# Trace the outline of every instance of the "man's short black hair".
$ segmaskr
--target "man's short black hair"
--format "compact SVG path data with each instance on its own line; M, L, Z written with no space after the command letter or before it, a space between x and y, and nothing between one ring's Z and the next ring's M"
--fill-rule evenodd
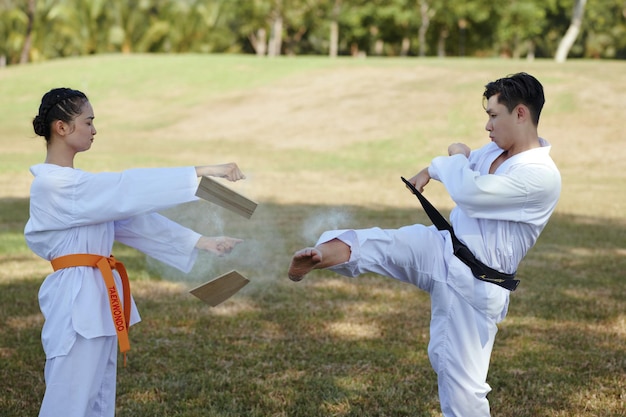
M483 97L488 100L491 96L498 95L498 103L505 105L510 113L513 111L517 105L522 104L528 107L530 111L533 123L538 126L539 119L545 100L543 88L540 82L534 77L524 72L520 72L491 82L486 85Z

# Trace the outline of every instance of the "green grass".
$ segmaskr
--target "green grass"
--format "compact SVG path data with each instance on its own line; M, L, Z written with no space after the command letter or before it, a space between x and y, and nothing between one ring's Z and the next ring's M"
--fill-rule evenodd
M34 137L29 124L44 91L60 84L85 89L94 103L98 133L92 150L77 158L77 164L88 170L113 170L133 167L238 161L250 178L235 187L261 203L250 221L201 201L168 211L166 215L205 234L229 234L247 239L229 258L202 257L187 277L120 244L114 253L127 264L143 321L132 329L128 367L118 369L118 416L439 416L435 376L427 360L429 297L412 287L370 274L354 281L321 271L296 285L284 276L291 252L311 242L326 227L394 227L427 219L416 202L403 188L398 176L411 175L455 140L477 146L484 141L480 87L490 79L521 69L540 75L548 97L541 128L554 145L553 154L563 174L564 191L555 215L519 269L522 281L496 339L489 376L492 415L500 417L623 416L626 387L626 233L623 160L626 154L619 143L626 85L626 63L574 61L560 66L546 61L401 59L331 60L323 58L260 59L237 56L153 56L109 56L72 59L0 70L0 135L0 391L0 416L35 416L44 390L43 373L44 357L39 339L42 322L36 291L51 267L28 250L21 234L28 215L28 166L43 160L43 143ZM214 309L186 293L193 285L235 268L253 281L234 298ZM444 211L451 207L440 184L431 184L427 192ZM367 123L379 113L385 116L375 123Z

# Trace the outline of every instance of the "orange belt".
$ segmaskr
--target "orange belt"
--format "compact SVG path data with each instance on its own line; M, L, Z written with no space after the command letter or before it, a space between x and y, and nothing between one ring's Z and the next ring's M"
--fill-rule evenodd
M124 365L126 365L126 352L130 350L130 344L128 334L130 324L131 302L131 294L129 281L127 272L122 262L116 260L113 256L107 257L99 255L87 254L73 254L54 258L51 262L54 271L65 268L82 266L95 267L99 269L103 277L107 290L113 322L117 333L120 350L124 355ZM123 304L121 304L112 271L117 270L122 280L123 292L124 297Z

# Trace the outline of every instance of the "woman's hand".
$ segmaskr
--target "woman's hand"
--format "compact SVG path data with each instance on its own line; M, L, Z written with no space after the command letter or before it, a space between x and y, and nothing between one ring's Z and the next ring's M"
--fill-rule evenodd
M219 164L215 165L197 166L195 167L197 176L199 177L204 176L212 176L217 177L224 178L230 181L237 181L246 178L239 168L236 163L232 162L233 163Z
M220 257L224 256L232 251L236 245L244 241L241 239L224 236L218 237L210 237L202 236L198 241L195 246L198 249L215 254Z

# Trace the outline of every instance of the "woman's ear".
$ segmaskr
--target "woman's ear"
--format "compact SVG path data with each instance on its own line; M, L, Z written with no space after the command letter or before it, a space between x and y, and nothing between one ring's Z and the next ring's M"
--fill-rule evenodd
M52 133L53 133L59 136L64 136L70 133L69 126L67 123L61 120L54 120L56 121L52 122L51 129Z

